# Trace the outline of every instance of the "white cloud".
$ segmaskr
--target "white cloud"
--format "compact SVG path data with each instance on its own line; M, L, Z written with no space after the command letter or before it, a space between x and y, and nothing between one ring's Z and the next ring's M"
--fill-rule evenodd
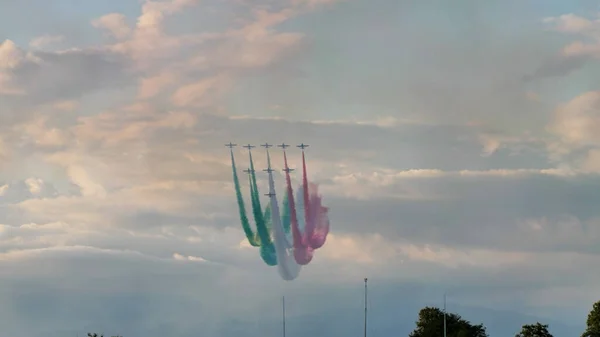
M351 263L383 265L387 267L400 265L411 262L413 263L426 262L453 268L468 266L476 266L482 268L504 267L526 263L529 254L484 250L463 250L433 245L418 245L407 242L394 242L386 239L378 234L359 236L338 235L333 234L328 237L327 245L316 253L319 257Z
M592 21L586 18L570 13L571 14L565 14L558 17L549 17L543 20L545 22L554 24L556 29L563 32L572 33L584 33L589 32L595 28L595 27L600 21Z
M600 145L600 137L598 133L600 129L600 92L588 92L574 98L556 111L554 119L549 129L560 137L562 141L568 145L576 147L582 147L590 145Z
M126 38L130 36L132 31L130 27L127 25L126 18L123 14L117 13L110 13L92 21L92 25L95 27L105 29L115 38L121 40Z
M571 162L571 165L586 172L600 172L598 153L600 149L600 138L599 134L600 128L600 92L586 92L574 98L557 109L551 122L548 126L548 130L556 136L559 140L549 142L549 149L554 155L554 157L563 162Z
M44 36L40 36L33 39L29 42L29 46L32 48L38 49L42 49L48 46L53 44L57 44L64 41L65 37L61 35L42 35Z
M48 117L40 117L35 120L30 121L26 124L19 126L17 130L30 137L33 143L40 147L60 147L66 145L69 139L68 131L55 127L47 127ZM69 108L71 106L64 105L64 103L58 106L59 109Z
M38 195L41 193L44 181L38 178L29 178L25 180L25 182L29 191L34 195Z
M78 101L68 100L66 101L59 101L54 103L53 106L56 109L63 111L71 111L75 110L78 106Z
M20 65L23 60L26 54L20 49L17 46L12 40L6 40L0 44L0 69L8 69L15 68Z
M72 181L80 187L82 192L83 196L95 196L104 197L106 196L106 192L103 186L95 182L85 169L80 166L74 165L68 167L68 175Z
M152 77L144 78L141 79L138 94L138 98L143 99L147 99L155 96L160 93L163 89L167 87L171 84L175 82L176 78L172 72L168 71L164 71L164 72Z
M555 29L560 32L577 35L584 39L571 42L561 50L564 56L571 57L590 56L596 58L600 57L600 44L598 43L600 36L600 19L590 19L570 13L557 17L550 17L543 20L547 23L552 24Z
M446 171L435 169L417 169L402 171L370 167L359 171L351 166L339 166L332 175L327 183L323 185L322 190L326 195L332 195L363 199L369 199L375 197L391 197L403 199L428 199L444 197L431 192L427 193L418 188L418 179L430 181L443 178L460 179L469 179L486 178L490 179L503 177L509 179L539 176L571 177L577 175L577 171L562 169L520 169L512 170L502 169L478 171L471 170L453 171Z
M183 261L202 262L207 262L206 260L200 257L194 256L184 256L180 254L176 253L174 253L173 256L174 259L179 261Z
M231 84L230 80L226 74L222 74L214 77L204 78L196 82L182 86L176 90L171 99L174 105L180 107L189 107L204 108L217 105L224 92Z
M13 41L7 39L0 44L0 94L11 95L20 95L24 93L23 89L14 83L14 76L11 72L32 57L19 48Z

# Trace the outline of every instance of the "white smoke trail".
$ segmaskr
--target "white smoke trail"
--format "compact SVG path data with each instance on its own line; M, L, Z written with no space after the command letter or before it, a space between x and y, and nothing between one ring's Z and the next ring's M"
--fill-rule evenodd
M269 184L269 188L271 211L272 226L275 248L277 256L279 274L284 280L289 281L293 280L299 276L301 266L296 263L293 253L293 246L287 239L281 222L281 218L277 198L275 192L275 186L270 161L270 156L267 149Z

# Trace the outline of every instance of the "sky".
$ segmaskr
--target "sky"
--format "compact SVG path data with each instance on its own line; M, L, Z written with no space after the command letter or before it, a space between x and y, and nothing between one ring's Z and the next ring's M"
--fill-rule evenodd
M5 335L29 337L80 336L90 332L127 336L260 336L281 334L281 298L286 296L288 336L362 334L363 277L369 277L369 336L407 335L413 328L419 309L427 305L440 306L446 292L449 310L487 326L491 336L515 334L522 324L541 321L559 336L580 336L591 304L600 298L600 102L600 5L597 1L519 0L276 0L104 0L4 0L0 2L0 280L0 323ZM310 143L307 153L309 179L319 184L333 229L327 241L296 280L285 283L244 240L235 201L228 149L222 145L231 141L237 143ZM299 150L288 152L292 168L301 167ZM256 169L266 168L265 153L255 150ZM240 169L248 165L245 151L234 150ZM272 151L275 170L284 167L280 151ZM274 176L279 190L284 187L280 170ZM259 175L260 191L266 191L266 175Z

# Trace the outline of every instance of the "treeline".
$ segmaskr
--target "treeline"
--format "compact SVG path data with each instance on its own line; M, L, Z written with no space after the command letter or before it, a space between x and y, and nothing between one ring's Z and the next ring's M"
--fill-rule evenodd
M443 337L444 313L441 309L434 307L426 307L420 310L415 330L408 337ZM474 325L457 314L451 313L446 313L446 337L489 337L486 328L483 324ZM600 337L600 300L593 305L593 306L587 318L586 325L586 330L582 333L581 337ZM514 337L554 337L550 331L549 325L538 322L531 324L523 325L520 331ZM102 337L104 336L94 333L88 333L87 337ZM122 337L120 336L111 336L114 337Z
M443 337L444 313L441 309L433 307L426 307L420 310L415 330L408 337ZM451 313L446 313L446 333L447 337L489 337L486 328L483 324L474 325L457 314ZM600 337L600 300L594 304L592 309L588 315L586 325L586 330L582 333L581 337ZM554 337L551 332L548 324L537 323L524 325L514 337Z

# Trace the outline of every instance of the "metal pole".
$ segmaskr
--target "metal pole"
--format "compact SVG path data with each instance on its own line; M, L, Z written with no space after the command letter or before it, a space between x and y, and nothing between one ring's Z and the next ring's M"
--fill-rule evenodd
M286 323L285 318L286 320L285 309L285 297L284 295L282 299L283 309L283 337L286 337Z
M446 337L447 330L446 321L446 295L444 292L444 309L443 311L444 315L443 319L444 327L444 335L442 336Z
M364 315L364 337L367 337L367 283L368 279L366 277L364 280L365 286L365 290L364 297L365 295L364 302L365 300Z

